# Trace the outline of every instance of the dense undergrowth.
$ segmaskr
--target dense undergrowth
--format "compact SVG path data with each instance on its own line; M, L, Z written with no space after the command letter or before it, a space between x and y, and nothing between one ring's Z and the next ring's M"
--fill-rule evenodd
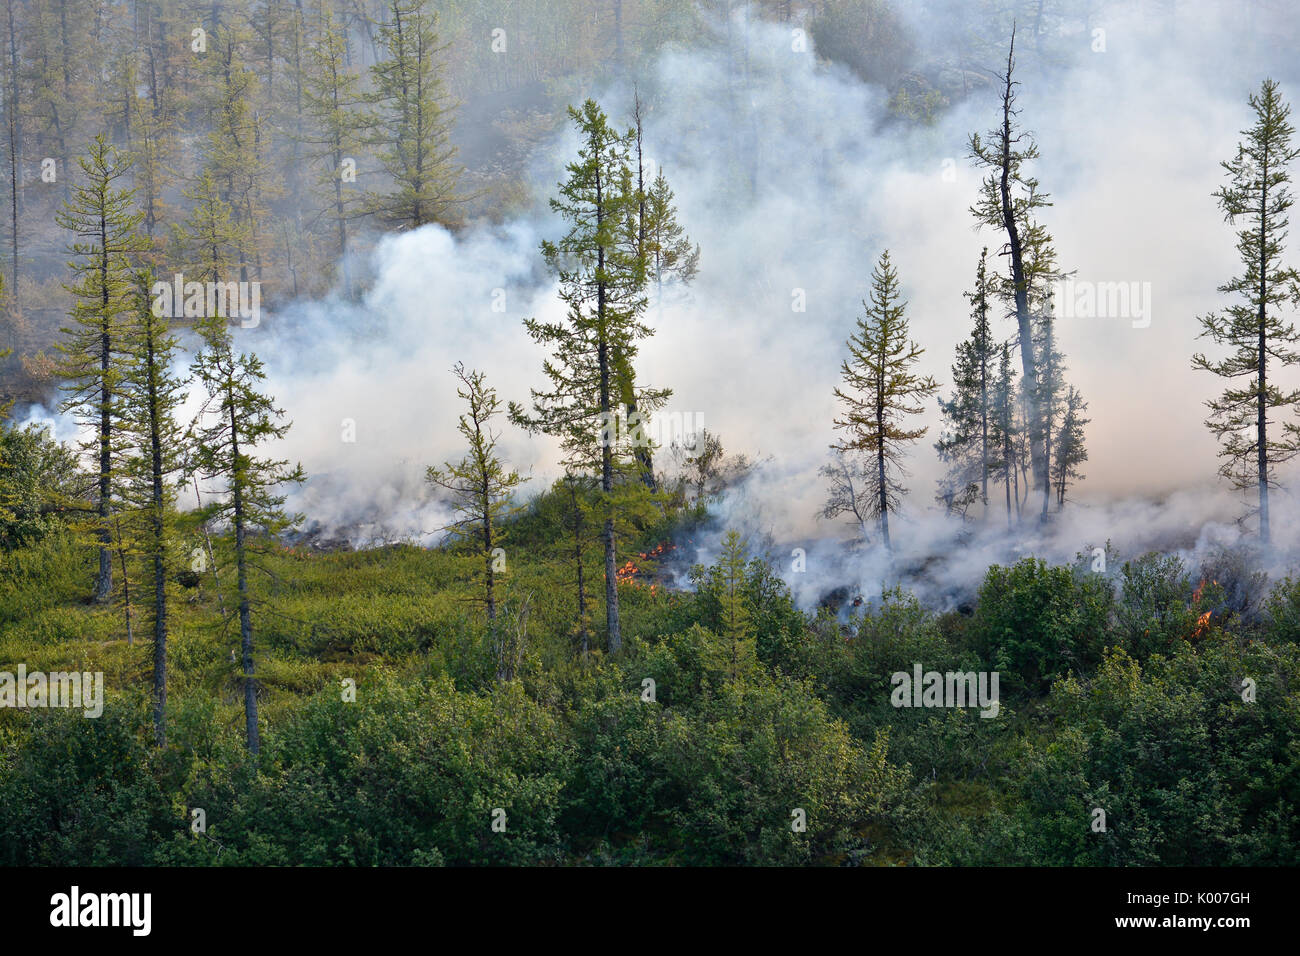
M1209 582L1174 559L1151 555L1100 573L1028 560L990 570L971 613L934 614L898 590L847 617L799 612L773 568L752 560L744 576L751 663L739 668L723 646L716 579L701 568L693 591L648 586L654 567L619 588L627 646L619 653L581 652L575 627L574 574L535 507L514 525L500 619L513 640L507 679L475 598L476 555L407 546L319 553L272 546L261 562L254 621L265 746L255 765L243 748L242 687L226 582L204 573L176 583L172 597L167 748L150 746L148 632L127 644L122 610L87 603L93 553L61 529L0 555L0 669L103 671L107 704L98 720L74 711L0 709L0 863L11 865L830 864L1294 864L1300 861L1300 650L1300 583L1282 580L1270 591L1240 558L1222 557ZM982 718L977 709L893 707L890 674L926 670L999 671L1002 694L997 718ZM646 549L687 520L678 514L627 547ZM595 552L586 580L601 580ZM193 832L198 808L207 830Z

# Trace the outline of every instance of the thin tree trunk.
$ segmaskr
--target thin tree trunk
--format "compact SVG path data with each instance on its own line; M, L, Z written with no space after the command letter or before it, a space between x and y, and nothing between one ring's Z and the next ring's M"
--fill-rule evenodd
M879 494L880 525L883 542L887 550L892 550L888 519L888 490L886 482L886 461L884 441L883 406L878 403L877 408L877 424L880 441L877 455Z
M252 638L251 615L246 562L243 490L243 482L236 472L232 484L233 514L235 540L239 612L246 726L247 747L251 754L258 756L260 746ZM232 461L239 462L239 447L234 395L228 393L227 399L230 403L231 450Z
M579 634L581 650L584 657L589 653L584 567L584 556L582 546L582 518L576 489L572 483L567 483L570 497L572 521L571 525L574 539L574 556L577 580L577 598Z
M109 294L108 277L109 271L107 225L101 209L99 236L101 244L101 295L100 360L101 382L100 387L98 507L101 524L99 531L100 542L99 567L95 598L96 603L107 603L112 591L111 536L108 521L111 508L111 402L110 369L112 354L112 338L109 313Z
M117 545L117 551L121 568L124 598L124 608L125 622L128 646L133 646L133 626L131 600L129 582L121 532L119 515L116 519Z
M617 653L621 648L621 639L616 574L615 533L610 498L613 482L612 442L606 429L606 440L602 442L601 485L605 498L603 503L606 511L603 534L605 558L605 586L609 653ZM603 422L608 426L611 409L611 377L609 348L605 323L606 291L604 282L599 282L597 292L599 335L598 357L600 385L600 409ZM596 230L599 235L603 218L603 204L602 185L598 176L596 183ZM604 246L599 246L598 251L597 275L603 275L605 267Z
M1267 548L1270 543L1270 519L1269 515L1266 380L1266 295L1267 243L1266 239L1268 163L1266 153L1261 174L1260 213L1260 240L1258 330L1258 353L1259 357L1257 393L1257 454L1260 536L1261 544Z
M163 463L159 419L159 398L157 386L157 361L155 356L152 316L146 320L146 341L149 376L150 443L152 490L152 512L154 591L153 717L156 743L159 748L166 747L165 709L166 705L166 654L167 632L166 569L166 544L164 522L165 505Z

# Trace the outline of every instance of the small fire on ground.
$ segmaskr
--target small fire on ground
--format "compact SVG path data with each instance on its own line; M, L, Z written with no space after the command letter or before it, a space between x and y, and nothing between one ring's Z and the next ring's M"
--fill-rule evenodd
M677 549L676 545L666 542L662 542L649 551L638 553L634 559L630 559L617 569L615 574L617 583L637 587L647 587L652 595L657 592L662 582L646 580L654 574L653 563ZM650 567L642 567L647 561L652 563Z

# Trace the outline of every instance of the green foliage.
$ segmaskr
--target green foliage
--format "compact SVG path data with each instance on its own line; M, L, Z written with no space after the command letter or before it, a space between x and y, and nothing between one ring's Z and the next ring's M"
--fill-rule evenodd
M900 299L898 276L886 249L873 269L870 302L863 301L864 311L846 345L850 356L841 363L842 386L835 386L834 393L844 409L833 425L843 436L831 447L852 465L860 465L861 487L838 481L834 472L831 497L821 514L828 519L849 512L863 525L865 516L877 518L883 543L890 548L889 513L896 511L905 491L899 476L903 448L925 434L927 428L904 428L906 417L924 412L924 403L939 387L932 377L918 375L912 370L925 350L911 340L905 302Z
M1258 488L1260 540L1269 542L1268 486L1274 482L1274 468L1300 454L1300 425L1281 419L1280 411L1300 406L1300 390L1279 388L1277 370L1300 362L1300 353L1290 347L1300 341L1300 332L1280 313L1283 306L1295 303L1300 272L1282 262L1292 198L1288 166L1300 153L1292 143L1294 129L1289 121L1290 107L1282 98L1276 82L1268 78L1249 99L1256 121L1245 132L1234 159L1222 163L1228 182L1214 194L1229 224L1242 220L1236 246L1244 271L1218 289L1234 299L1223 311L1201 316L1202 336L1232 350L1226 359L1214 361L1199 353L1193 356L1192 366L1231 380L1248 380L1228 386L1219 397L1205 403L1212 413L1205 423L1221 442L1221 475L1238 488ZM1278 421L1280 428L1267 429L1269 419Z
M379 108L370 121L370 140L393 187L389 193L369 192L365 210L385 226L409 230L431 222L454 223L459 219L457 181L459 170L454 163L456 151L450 140L452 113L444 92L440 59L444 50L436 34L437 14L422 0L388 0L385 20L378 26L378 37L386 57L371 67L375 90L372 100Z
M809 27L818 55L834 62L842 63L867 82L892 87L911 59L913 43L902 20L887 0L843 0L843 2L823 4Z
M32 424L21 428L0 422L0 551L9 551L32 544L54 531L61 523L60 508L76 501L86 490L85 476L80 473L75 456L66 448L52 439L47 429Z
M1039 559L1025 558L1009 568L994 565L988 571L979 593L979 603L970 627L973 645L990 668L1003 672L1003 686L1018 686L1036 694L1046 690L1053 678L1091 668L1099 662L1114 598L1109 584L1102 576L1074 572L1064 567L1051 567Z
M1300 643L1300 578L1287 576L1273 587L1265 603L1266 631L1269 638L1278 642Z
M1123 564L1121 571L1121 591L1116 605L1117 635L1128 652L1139 660L1144 660L1153 653L1170 653L1179 641L1187 638L1192 634L1198 612L1193 606L1193 588L1180 559L1153 552Z
M71 535L57 531L0 559L0 667L104 670L109 707L98 721L63 712L0 711L0 855L5 864L63 863L207 865L758 864L1295 864L1300 832L1290 796L1300 784L1296 745L1300 653L1283 634L1295 584L1280 583L1267 603L1261 638L1248 643L1217 626L1190 640L1181 628L1200 607L1227 605L1232 588L1204 587L1198 604L1180 562L1149 555L1122 567L1114 600L1106 577L1030 561L991 570L972 615L934 615L903 590L888 591L849 622L800 615L768 565L745 557L737 539L714 567L697 570L698 591L652 597L646 587L625 588L630 641L618 662L575 653L566 559L519 546L548 535L540 516L525 515L512 528L518 551L505 604L521 589L533 594L516 680L500 681L490 637L471 611L470 555L405 546L352 553L271 548L260 557L268 573L259 614L265 741L255 764L241 745L239 668L213 592L198 586L173 602L167 746L152 748L144 649L125 646L117 614L86 606L81 586L92 555ZM890 702L890 673L916 665L939 671L1000 668L1004 698L995 720L971 710L895 709ZM725 631L736 624L757 653L742 671L733 667ZM207 832L192 833L189 812L206 810ZM231 541L216 539L217 564L231 562ZM1097 806L1108 814L1105 834L1089 828ZM1244 676L1256 682L1253 704L1240 696ZM343 699L344 678L356 681L355 702ZM497 808L505 810L505 832L491 829ZM800 809L808 829L791 829Z
M459 462L446 462L442 468L428 468L427 481L449 494L458 517L446 528L455 539L472 542L483 563L484 602L490 622L497 616L494 589L496 550L506 539L502 523L521 509L512 501L514 492L525 480L515 471L507 471L495 451L499 434L493 431L492 421L501 408L494 388L488 387L484 373L467 369L459 362L452 370L461 384L457 394L468 404L468 412L459 416L458 429L468 444L468 451Z

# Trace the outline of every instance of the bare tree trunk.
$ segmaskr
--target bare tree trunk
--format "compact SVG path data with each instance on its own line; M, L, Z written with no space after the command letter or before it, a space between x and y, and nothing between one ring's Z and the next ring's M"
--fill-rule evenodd
M120 517L116 518L117 551L121 568L124 597L124 607L125 623L128 646L133 646L133 626L131 600L128 576L120 525Z

